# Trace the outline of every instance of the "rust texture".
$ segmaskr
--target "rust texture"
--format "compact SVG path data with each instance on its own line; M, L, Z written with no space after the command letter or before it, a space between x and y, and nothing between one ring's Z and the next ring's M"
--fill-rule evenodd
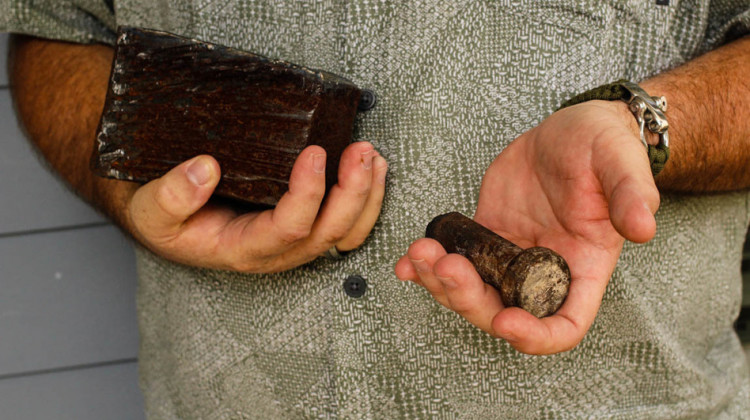
M120 179L143 182L159 177L178 164L200 154L208 154L216 158L222 169L222 177L215 194L256 204L275 205L287 189L292 166L298 154L309 145L320 145L327 150L326 179L327 189L335 184L340 155L352 138L354 120L361 91L350 81L332 74L262 57L251 53L158 31L124 27L119 30L108 93L99 126L91 166L98 175Z
M467 258L474 266L483 281L497 289L505 306L518 306L539 318L551 315L558 310L566 298L570 283L570 273L568 265L562 257L548 248L536 247L524 250L469 218L457 212L453 212L435 217L427 226L426 237L435 239L450 253L457 253Z

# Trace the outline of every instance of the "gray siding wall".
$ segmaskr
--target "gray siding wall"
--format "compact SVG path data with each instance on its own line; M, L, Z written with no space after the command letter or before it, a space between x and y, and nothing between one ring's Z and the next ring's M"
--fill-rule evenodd
M78 199L41 164L22 135L14 116L7 84L7 34L0 36L0 201L0 418L19 420L58 419L120 419L135 420L144 418L142 397L138 388L136 359L138 340L135 312L135 268L132 247L119 231Z

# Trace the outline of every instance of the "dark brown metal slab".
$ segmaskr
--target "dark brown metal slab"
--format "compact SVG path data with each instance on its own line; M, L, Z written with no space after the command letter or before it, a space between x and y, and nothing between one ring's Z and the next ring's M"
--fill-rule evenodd
M288 181L295 158L308 145L320 145L327 150L326 181L328 189L335 184L339 158L343 150L351 141L354 120L361 93L360 89L349 81L333 74L267 58L235 49L152 30L125 27L120 28L105 107L102 114L91 164L98 175L143 183L161 176L174 166L199 154L209 154L217 159L222 169L222 178L216 194L257 204L274 205L288 188Z

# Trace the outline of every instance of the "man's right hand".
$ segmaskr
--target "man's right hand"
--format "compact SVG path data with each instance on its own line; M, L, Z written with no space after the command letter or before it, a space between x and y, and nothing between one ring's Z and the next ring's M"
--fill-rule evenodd
M207 202L221 178L219 164L211 156L198 156L177 166L161 178L154 180L134 191L127 203L126 226L140 242L157 254L174 261L190 265L255 273L277 272L293 268L315 259L334 245L341 251L354 249L363 243L377 220L383 201L387 163L367 141L349 145L342 155L338 172L338 184L332 187L324 202L326 153L320 146L309 146L298 156L291 173L288 192L284 194L274 209L243 214Z
M368 142L353 143L342 153L338 173L338 184L332 187L325 199L325 152L320 146L311 146L302 151L293 167L288 191L273 210L243 214L207 202L220 179L220 165L210 156L198 156L176 167L164 176L139 188L132 183L93 176L89 168L95 133L105 98L113 53L112 47L97 44L84 45L27 37L14 37L11 43L10 77L13 95L18 114L31 139L49 162L76 191L132 234L144 245L161 256L189 265L257 273L283 271L311 261L335 245L341 251L351 250L362 244L377 220L382 203L387 164Z

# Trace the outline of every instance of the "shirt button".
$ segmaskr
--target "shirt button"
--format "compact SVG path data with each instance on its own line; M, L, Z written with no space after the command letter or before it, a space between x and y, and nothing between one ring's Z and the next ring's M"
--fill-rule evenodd
M366 291L367 287L366 280L362 277L358 275L351 275L344 281L343 286L345 293L349 296L353 298L358 298L364 295Z
M373 91L365 89L361 91L360 101L358 105L358 111L367 111L371 109L375 106L377 101L375 93Z

